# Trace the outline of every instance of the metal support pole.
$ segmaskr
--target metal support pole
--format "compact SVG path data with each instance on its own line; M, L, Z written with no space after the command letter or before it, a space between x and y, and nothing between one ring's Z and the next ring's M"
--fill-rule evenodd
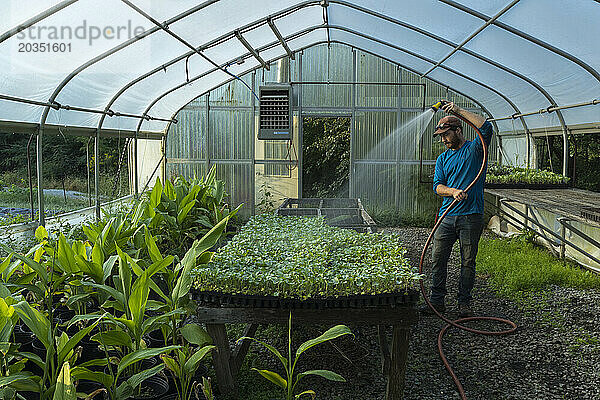
M206 164L206 169L205 173L208 174L210 167L210 136L211 132L210 127L210 92L206 92L206 121L205 142Z
M138 134L139 130L137 129L136 129L134 137L134 141L133 145L134 171L133 175L134 181L134 197L138 199L139 191L139 175L138 152Z
M357 197L355 185L355 172L354 147L356 139L355 137L356 113L356 92L357 70L357 56L356 49L352 48L352 77L351 98L351 108L350 137L349 172L349 198L353 198Z
M251 154L252 160L251 169L252 183L253 181L251 192L251 210L253 216L256 212L256 168L256 141L257 133L256 126L257 128L256 119L256 106L255 97L251 95L251 130L252 134L250 142L251 144ZM252 83L252 90L255 91L256 87L256 71L253 71L251 75Z
M561 259L565 259L565 253L566 229L565 225L564 225L561 220L565 217L561 217L557 218L557 220L561 225L561 234L562 242L560 248L560 255Z
M30 154L30 147L35 133L32 133L29 138L26 150L27 164L27 169L29 189L29 198L30 202L31 220L33 221L35 217L34 204L33 187Z
M302 109L302 98L303 86L299 84L298 89L298 116L299 120L298 125L299 128L298 139L298 198L303 198L303 121L304 119ZM298 55L298 59L299 73L298 73L300 84L303 80L303 66L302 62L303 58L303 51Z
M45 225L45 212L43 190L44 187L43 182L43 172L42 153L43 131L43 125L39 127L36 143L36 165L37 171L38 193L38 211L39 225L41 226Z
M100 131L96 129L96 134L94 140L94 170L95 192L95 208L96 220L99 221L101 217L100 196L100 148L99 150L100 142Z
M91 207L92 205L91 189L90 170L90 151L89 147L91 142L93 138L91 137L90 136L86 145L86 170L87 184L88 206Z

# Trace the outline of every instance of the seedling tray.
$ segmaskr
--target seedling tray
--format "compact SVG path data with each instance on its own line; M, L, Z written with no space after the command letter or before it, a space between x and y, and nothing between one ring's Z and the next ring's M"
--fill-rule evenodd
M363 207L359 198L304 198L300 199L292 198L286 198L281 205L275 212L277 215L290 216L323 216L328 225L354 230L363 233L371 233L376 232L377 228L376 224Z
M373 295L362 295L325 298L317 298L304 300L280 298L273 296L257 296L221 293L219 292L197 291L193 292L194 299L202 306L219 307L275 308L290 309L302 309L361 308L371 308L396 306L411 307L415 306L419 298L418 292L414 290L410 290L400 293L392 293Z
M571 187L571 185L567 183L563 184L538 184L516 183L485 183L483 187L491 189L493 188L502 189L529 189L533 190L556 189L566 189Z

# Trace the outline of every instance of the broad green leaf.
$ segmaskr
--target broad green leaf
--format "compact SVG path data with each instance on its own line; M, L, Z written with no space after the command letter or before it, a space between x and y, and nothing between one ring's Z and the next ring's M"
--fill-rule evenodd
M33 260L27 257L14 252L7 246L0 242L0 247L5 251L10 254L11 253L19 260L24 263L37 273L37 274L42 280L43 284L47 284L48 280L48 273L45 267Z
M14 305L15 309L20 316L22 320L43 344L47 349L51 347L51 327L47 318L40 312L32 307L25 301L22 301Z
M125 332L121 330L111 330L107 332L100 332L92 336L90 340L96 341L106 346L119 346L129 348L133 348L132 340L130 335Z
M12 254L9 254L8 256L3 259L2 263L0 263L0 273L4 273L4 272L10 264L10 262L12 258Z
M98 283L102 283L103 275L103 270L101 264L97 264L93 262L88 261L83 257L79 255L75 255L74 259L76 263L78 269L86 275L90 277Z
M156 244L154 237L150 233L147 227L144 226L144 236L146 247L150 256L151 260L155 263L161 261L162 261L163 257L160 252Z
M164 354L160 356L160 357L162 361L168 370L172 371L176 377L180 377L181 375L181 370L176 360L173 358L165 354Z
M176 194L175 189L173 185L170 180L166 179L165 182L163 190L164 194L166 195L169 200L175 200L176 198Z
M160 201L161 195L163 191L163 188L161 183L160 178L157 177L155 184L151 192L150 197L150 203L149 208L152 209L156 208Z
M197 369L199 364L206 355L213 350L216 349L216 346L208 345L210 346L205 346L196 351L185 363L183 366L183 374L193 374Z
M192 201L185 205L179 212L177 216L177 223L182 224L189 212L194 206L195 204L195 200L192 200Z
M101 242L99 241L95 241L92 250L91 259L93 263L94 263L101 266L105 263L104 254L101 248Z
M278 373L266 370L260 370L256 368L252 368L252 370L256 370L259 374L265 378L283 389L287 389L287 385L288 385L287 381L278 374Z
M57 260L59 264L63 271L73 274L79 272L75 259L75 254L70 246L67 244L66 239L62 233L60 233L58 241L58 251Z
M12 317L14 313L14 308L6 303L5 299L1 298L0 299L0 317L2 317L8 319L12 318Z
M41 242L42 241L48 239L49 236L47 231L43 225L41 225L37 227L35 231L35 235L36 239Z
M54 393L53 400L77 400L75 388L71 380L71 375L69 363L65 362L62 366L61 370L59 374Z
M144 359L153 357L164 353L168 353L173 350L182 347L180 346L173 346L167 346L167 347L143 349L135 351L124 356L118 366L117 375L120 375L123 371L125 369L131 365Z
M106 315L100 315L94 323L78 331L73 337L69 338L67 342L65 343L63 347L58 349L58 357L59 363L66 359L69 352L82 340L84 336L88 335L91 330L95 328L98 324L104 317Z
M114 299L122 304L124 304L125 300L125 298L123 294L116 289L108 285L103 285L90 282L83 282L84 287L85 286L89 286L104 292L111 296Z
M331 381L346 382L346 380L340 375L334 372L327 370L309 370L311 371L306 371L298 374L296 378L296 382L297 382L302 378L309 375L313 375L322 377Z
M212 337L207 333L205 329L198 324L191 323L187 324L180 328L180 331L184 339L189 343L200 346L203 346L207 344L212 344Z
M15 382L27 380L33 377L33 374L29 372L22 372L18 373L15 373L8 376L0 376L0 387L8 386L9 385Z
M296 353L296 359L305 351L314 346L319 344L336 338L348 334L352 335L352 333L348 327L344 325L338 325L331 328L318 337L307 341L302 344L298 349Z
M113 382L112 376L103 372L93 371L81 366L76 366L71 369L71 375L74 379L78 380L85 379L100 383L106 387L111 387Z
M147 273L144 273L135 281L128 304L130 313L133 321L136 327L141 327L144 317L149 290Z
M164 369L164 364L160 364L150 369L146 370L134 375L121 384L117 389L116 396L117 399L127 399L133 394L133 390L137 387L144 381L149 378L155 375Z
M106 280L112 273L113 268L115 263L118 259L118 255L112 255L105 261L102 268L103 268L103 277L102 282L105 282Z
M167 320L172 316L179 315L183 315L187 312L183 309L177 309L153 317L147 318L142 324L142 334L147 333L159 328L162 324L163 326Z

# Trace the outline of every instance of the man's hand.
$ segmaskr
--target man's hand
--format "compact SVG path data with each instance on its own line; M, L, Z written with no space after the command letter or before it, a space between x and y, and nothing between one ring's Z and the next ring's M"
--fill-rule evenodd
M459 201L462 201L467 199L468 195L467 193L460 189L452 189L453 193L452 194L453 198Z
M457 106L454 102L450 102L446 101L447 102L443 105L441 107L442 110L447 113L459 113L460 107Z

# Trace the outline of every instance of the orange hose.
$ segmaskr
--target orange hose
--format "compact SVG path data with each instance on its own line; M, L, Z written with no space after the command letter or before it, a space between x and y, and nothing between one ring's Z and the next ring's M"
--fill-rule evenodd
M421 292L427 304L439 318L448 323L439 333L437 341L438 350L442 361L444 365L454 382L462 399L467 400L462 384L454 372L444 354L442 347L442 339L447 330L451 327L455 327L462 330L477 334L495 336L509 334L515 332L517 328L516 324L510 320L496 317L486 316L476 316L458 319L453 321L447 318L437 311L426 295L422 278L420 284ZM468 192L481 176L486 167L488 152L487 146L479 129L472 123L462 116L456 113L452 113L469 125L476 131L483 147L483 158L481 167L476 177L467 187L463 192ZM510 326L510 328L502 331L490 331L474 329L460 324L469 321L494 321L502 323ZM434 234L443 220L449 212L458 202L455 198L442 215L437 220L426 242L421 255L419 265L419 273L421 273L426 252L430 244Z

